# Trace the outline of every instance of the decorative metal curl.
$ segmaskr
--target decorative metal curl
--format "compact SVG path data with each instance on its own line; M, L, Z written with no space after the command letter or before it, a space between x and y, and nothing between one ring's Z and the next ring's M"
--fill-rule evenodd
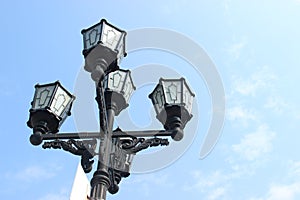
M150 147L157 146L162 145L160 146L165 146L169 145L169 143L168 139L156 138L144 139L146 138L132 138L128 139L125 139L121 141L121 148L127 150L132 153L136 153L142 150L146 149Z
M85 172L85 173L89 173L92 169L92 166L94 162L93 158L95 154L95 150L97 142L96 139L90 140L77 141L73 139L71 139L67 141L55 140L50 142L46 142L41 146L45 149L51 148L56 149L62 149L71 153L75 155L77 155L81 156L81 163L82 167Z

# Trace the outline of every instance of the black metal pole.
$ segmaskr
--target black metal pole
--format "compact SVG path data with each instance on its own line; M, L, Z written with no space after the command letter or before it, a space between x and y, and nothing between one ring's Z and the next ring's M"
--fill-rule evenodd
M170 130L142 130L140 131L114 131L112 135L112 138L133 137L167 137L172 135L174 133ZM42 134L40 137L44 140L54 140L59 139L63 140L64 139L82 139L99 138L101 133L103 136L103 131L101 132L81 132L75 133L77 132L71 133L67 133L47 134Z
M101 140L99 152L98 165L96 172L95 172L91 181L91 187L90 199L93 200L106 200L106 195L107 191L111 184L111 181L109 175L109 170L108 172L110 161L110 157L112 145L112 131L115 113L114 109L110 108L108 109L107 110L107 134L103 134L103 138Z

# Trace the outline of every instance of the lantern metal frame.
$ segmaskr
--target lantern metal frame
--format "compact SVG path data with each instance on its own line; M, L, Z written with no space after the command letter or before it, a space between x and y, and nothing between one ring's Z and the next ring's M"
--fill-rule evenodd
M151 130L125 131L118 128L113 130L114 117L128 106L128 99L125 99L124 92L114 91L105 85L105 77L117 70L126 72L133 89L135 89L129 70L125 70L119 69L119 63L118 52L110 49L104 46L100 43L89 49L84 48L83 53L85 60L85 67L86 71L91 72L92 78L96 83L96 102L98 103L100 128L99 132L87 132L59 133L58 130L64 119L58 117L46 108L44 114L48 117L54 117L60 122L56 129L48 129L47 124L31 122L37 112L31 108L30 115L27 125L33 129L33 133L30 137L30 142L34 145L41 145L45 149L62 149L73 154L81 157L81 166L86 173L91 172L95 157L98 158L97 168L95 171L91 180L91 190L89 199L94 200L105 200L107 191L113 194L118 193L120 180L129 176L133 157L139 152L150 147L163 146L169 145L168 136L177 141L183 138L183 129L192 116L189 112L185 112L186 119L182 117L182 110L184 110L184 104L176 105L164 105L165 115L156 117L162 122L161 118L166 117L166 123L163 123L165 130ZM106 20L101 20L101 22L83 31L89 30L95 27L101 23L107 23ZM72 94L72 101L69 107L67 114L71 114L70 110L75 97ZM125 41L126 31L124 35L124 47L123 52L125 57ZM123 31L110 24L109 25L119 31ZM89 68L91 65L95 65L93 69ZM63 88L59 82L57 83Z
M32 108L29 110L30 114L29 119L27 122L28 127L32 128L34 133L30 138L31 144L38 145L42 143L41 136L43 134L50 134L50 133L54 134L58 132L60 127L63 123L66 118L71 115L71 110L72 104L75 99L75 97L64 88L59 81L55 81L57 82L46 84L41 84L43 85L37 84L35 86L35 92L33 101L31 102ZM51 107L59 88L64 91L69 98L69 102L63 107L65 107L61 112L59 116ZM53 91L45 100L45 102L48 97L49 99L46 104L41 108L36 108L36 102L39 98L37 96L40 91L38 90L44 88L53 87Z
M124 34L123 38L122 39L123 46L122 47L123 56L126 57L127 53L126 52L126 48L125 46L126 42L125 38L127 33L125 32L127 31L122 30L119 28L108 22L107 21L106 19L100 19L102 20L98 23L86 29L83 29L81 32L83 36L84 44L84 49L82 52L82 53L84 56L85 57L89 54L91 50L97 46L99 44L103 44L103 42L101 40L101 33L99 33L100 36L99 41L97 41L95 45L89 48L88 49L85 42L87 39L85 33L89 31L94 29L96 27L100 27L100 25L102 30L103 28L103 26L107 25L118 31L122 34ZM112 49L115 51L119 53L117 49ZM117 47L119 45L118 43ZM119 43L121 42L120 40ZM102 31L101 29L100 31Z
M103 18L100 22L86 29L83 29L81 32L83 36L84 50L83 48L82 54L84 55L85 61L84 69L92 74L90 75L94 81L97 82L101 79L108 73L119 69L119 65L123 57L126 57L127 55L125 48L126 48L126 32L120 29L109 23ZM121 35L115 49L108 46L103 42L101 37L103 33L105 26L108 26L117 31L120 32ZM86 35L89 31L94 29L96 27L101 27L100 29L99 38L95 45L87 49L86 42ZM117 48L117 47L121 47L121 50Z
M189 109L185 106L187 105L185 101L184 94L184 88L188 90L190 96L191 104L195 95L191 90L184 78L180 77L182 78L176 79L166 79L160 78L159 82L151 94L148 96L151 100L156 112L156 117L163 125L166 131L167 130L173 131L172 138L177 141L181 140L184 136L183 130L188 121L194 116L189 112ZM168 93L165 89L165 82L170 82L174 85L174 82L180 83L180 98L178 103L173 103L167 102L167 93ZM158 100L156 97L159 92L160 96L159 103ZM177 93L176 95L176 101L177 99Z

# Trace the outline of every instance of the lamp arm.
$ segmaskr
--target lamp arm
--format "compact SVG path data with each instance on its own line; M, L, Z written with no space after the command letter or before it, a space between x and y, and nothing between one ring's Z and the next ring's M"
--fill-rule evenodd
M147 139L143 138L135 138L129 142L125 140L122 141L121 148L125 150L127 150L131 153L134 154L142 150L146 149L150 147L159 146L165 146L169 145L169 143L168 139L158 138L154 137L156 138L151 138Z
M81 156L81 164L83 169L85 173L89 173L92 169L92 164L93 166L94 161L92 160L95 154L95 150L97 143L96 139L87 140L79 141L73 139L69 139L68 141L59 140L55 139L57 140L46 142L41 146L45 149L51 149L49 148L58 149L62 149L71 153L75 155Z
M151 130L131 131L123 131L120 129L115 129L117 130L113 131L112 138L132 137L167 137L172 135L172 131L160 130ZM49 134L45 134L41 135L43 141L44 140L55 140L74 139L89 139L100 138L100 137L102 133L96 132L75 132L71 133L63 133Z

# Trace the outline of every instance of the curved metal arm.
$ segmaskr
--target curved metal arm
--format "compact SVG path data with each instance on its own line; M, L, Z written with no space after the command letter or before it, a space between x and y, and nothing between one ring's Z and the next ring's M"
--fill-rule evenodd
M51 148L58 149L62 149L71 153L75 155L77 155L81 156L81 163L82 167L85 172L85 173L89 173L92 169L92 166L94 162L93 158L96 153L95 152L96 145L97 143L96 139L89 140L77 141L73 139L70 139L67 141L56 140L58 139L55 140L50 142L46 142L41 146L45 149L49 149Z
M147 139L143 138L135 138L131 140L129 139L121 140L121 148L127 150L131 153L136 153L142 150L146 149L150 147L157 146L162 145L160 146L165 146L169 145L169 143L168 139L156 138Z

